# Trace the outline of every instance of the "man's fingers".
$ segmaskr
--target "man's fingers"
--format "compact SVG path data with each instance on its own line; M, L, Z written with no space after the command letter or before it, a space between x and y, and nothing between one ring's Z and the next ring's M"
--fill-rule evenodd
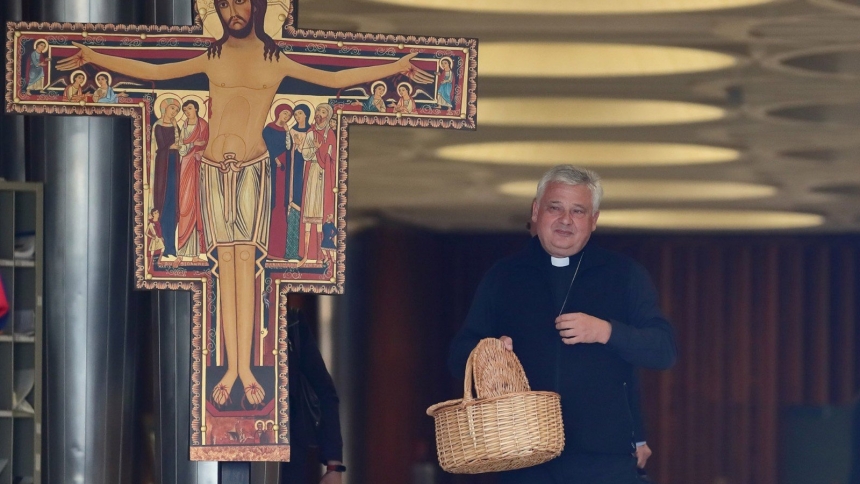
M428 73L420 69L416 69L413 77L416 82L427 84L434 82L435 78Z
M56 64L57 69L62 70L70 70L79 67L84 64L80 54L76 54L76 55L61 61Z
M574 335L576 336L566 337L562 337L562 342L569 345L573 345L584 342L582 340L582 336L580 335Z

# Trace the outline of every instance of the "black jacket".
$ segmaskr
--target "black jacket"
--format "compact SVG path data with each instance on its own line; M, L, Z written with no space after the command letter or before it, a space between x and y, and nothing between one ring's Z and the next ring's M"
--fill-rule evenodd
M290 431L291 449L295 455L305 455L308 447L315 445L320 448L320 461L324 463L330 460L342 461L342 440L339 413L339 400L334 383L326 367L310 328L300 319L288 327L288 337L290 345L288 370L289 377ZM313 419L302 396L298 372L302 372L318 398L321 416L319 428L314 427Z
M552 266L537 237L533 237L524 250L495 264L480 283L465 324L452 343L448 366L455 377L462 378L469 353L481 338L506 335L512 337L514 350L520 360L533 390L555 391L560 394L565 432L565 454L581 452L628 454L633 452L637 422L638 396L633 393L635 366L665 369L675 364L676 350L673 329L659 310L655 288L643 267L628 257L601 248L590 241L581 253L570 257L570 266L560 269ZM553 322L560 313L582 312L609 321L613 327L608 344L563 344ZM581 254L583 260L572 286L570 281ZM569 285L569 295L562 311L561 303Z

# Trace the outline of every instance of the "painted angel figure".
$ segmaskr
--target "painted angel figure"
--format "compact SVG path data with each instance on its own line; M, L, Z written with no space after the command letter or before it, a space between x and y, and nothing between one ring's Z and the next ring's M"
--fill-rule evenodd
M412 97L412 86L406 82L398 84L397 89L400 98L397 102L394 108L394 113L411 114L415 112L416 108L415 100Z
M265 392L251 371L251 352L254 335L255 286L257 251L266 256L271 217L270 188L270 158L262 134L270 106L283 79L289 77L331 88L344 88L399 74L419 83L432 83L435 77L412 65L413 53L387 64L347 69L334 72L308 67L282 55L277 45L263 28L268 0L216 0L214 6L224 30L223 36L211 44L206 53L194 58L172 63L155 64L104 54L78 43L79 53L56 64L60 70L72 70L90 62L111 71L142 80L162 80L180 78L202 73L208 77L211 103L208 143L201 157L200 176L200 197L203 204L204 231L208 252L216 254L220 292L218 313L227 355L227 370L210 395L210 401L219 408L227 403L236 380L241 380L243 405L258 406L264 403Z
M77 71L71 74L72 83L65 87L63 95L63 100L69 102L76 102L85 101L87 96L83 89L83 85L86 81L86 75L81 71Z
M363 88L353 88L346 91L356 90L361 92L368 97L364 102L357 101L353 102L353 105L360 106L362 107L362 111L369 112L386 112L387 110L383 97L387 91L387 87L385 83L378 80L371 85L371 93L367 94Z

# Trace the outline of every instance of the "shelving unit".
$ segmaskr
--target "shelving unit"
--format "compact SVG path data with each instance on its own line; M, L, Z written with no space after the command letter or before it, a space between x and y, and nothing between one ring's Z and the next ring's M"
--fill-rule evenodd
M43 195L42 184L0 181L0 274L9 304L9 314L0 334L0 484L13 484L24 478L21 482L41 483L42 361L42 246ZM33 236L33 257L21 257L20 250L16 258L16 236L20 242L21 236Z

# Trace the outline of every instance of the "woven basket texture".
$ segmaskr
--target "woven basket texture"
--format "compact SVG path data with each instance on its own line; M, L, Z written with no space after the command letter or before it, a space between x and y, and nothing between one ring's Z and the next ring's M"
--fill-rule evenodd
M518 469L540 464L558 456L565 445L559 394L551 392L531 391L523 369L514 353L505 349L500 340L488 338L481 341L472 352L467 362L464 386L464 398L444 402L431 406L426 412L435 418L437 453L441 467L448 472L470 474ZM476 397L472 394L473 381Z

